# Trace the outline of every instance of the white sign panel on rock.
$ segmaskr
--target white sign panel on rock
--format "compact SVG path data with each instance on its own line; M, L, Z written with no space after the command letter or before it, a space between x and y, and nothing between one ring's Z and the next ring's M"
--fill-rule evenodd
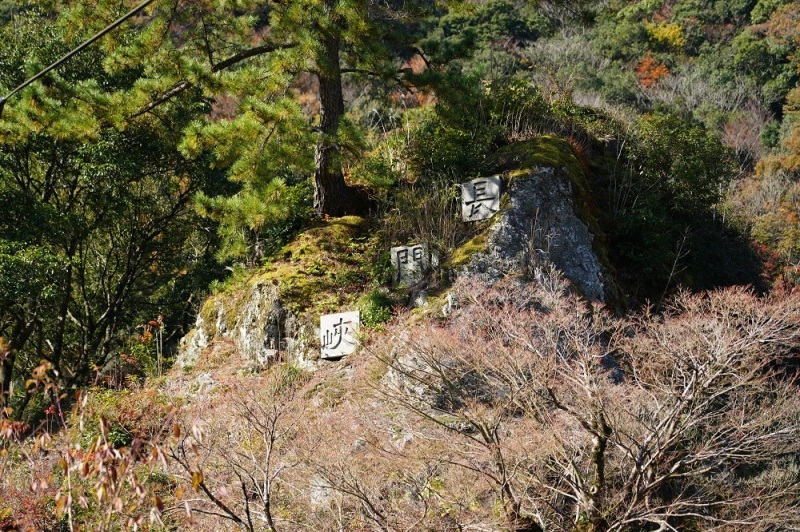
M391 247L392 264L394 269L394 279L396 284L413 284L420 280L424 274L431 266L431 258L426 244L415 244L417 245Z
M492 217L500 209L500 175L478 178L461 184L462 192L462 217L465 222L485 220Z
M360 321L360 312L358 311L339 313L320 316L320 333L321 355L321 359L336 359L351 354L356 350L357 342L355 335L359 327Z

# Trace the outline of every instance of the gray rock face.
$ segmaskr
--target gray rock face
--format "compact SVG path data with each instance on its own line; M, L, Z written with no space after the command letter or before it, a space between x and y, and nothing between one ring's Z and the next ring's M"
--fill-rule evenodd
M203 326L205 324L199 315L195 324L195 328L191 330L180 340L178 352L175 364L182 368L194 367L202 352L208 345L208 337Z
M587 226L575 213L572 185L568 179L552 168L545 167L532 170L511 180L508 195L508 204L489 231L486 250L473 254L468 263L455 273L460 276L473 276L490 285L510 274L526 274L527 278L542 281L537 272L546 271L553 266L565 275L585 298L594 302L606 302L609 297L610 278L592 248L593 237ZM319 357L314 340L317 336L311 323L302 322L282 306L278 288L268 283L257 283L233 296L229 294L226 299L212 298L198 317L195 328L182 341L177 363L181 368L195 365L202 352L218 339L232 340L243 359L245 367L260 369L279 357L311 368ZM412 299L414 306L426 305L424 292L417 292ZM448 312L455 303L449 299L444 312Z
M266 366L270 361L278 356L279 351L285 349L284 337L287 336L284 322L287 314L280 302L276 288L272 285L261 284L254 286L248 300L235 315L235 322L230 335L237 346L241 355L245 360L254 362L259 366Z
M307 325L301 323L283 307L276 287L266 283L258 283L236 297L225 300L213 299L206 303L207 308L198 315L194 330L182 339L176 363L180 368L193 366L206 348L216 339L224 338L232 340L246 367L257 369L265 367L278 358L302 364L309 362L309 341L305 338L312 333Z
M511 273L531 273L541 266L551 263L571 281L586 299L595 302L606 302L608 296L607 285L607 275L592 248L593 237L585 223L575 214L572 184L552 168L534 168L530 173L512 178L508 193L510 204L501 214L498 220L491 228L486 251L475 253L468 264L458 273L477 277L490 285Z

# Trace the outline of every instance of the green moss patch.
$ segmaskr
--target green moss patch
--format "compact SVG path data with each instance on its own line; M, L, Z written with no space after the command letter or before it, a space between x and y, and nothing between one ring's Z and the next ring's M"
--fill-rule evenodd
M255 286L266 283L275 286L285 307L295 314L311 312L315 315L337 311L353 306L360 295L372 286L374 265L381 250L366 221L359 216L348 216L320 222L298 235L278 253L274 259L260 268L251 271L228 283L224 289L207 300L200 312L212 337L218 312L216 302L221 300L225 309L225 317L229 327L233 326L235 317Z
M460 267L466 265L475 253L481 252L486 250L488 243L488 230L479 234L453 251L449 259L444 265L445 268L455 269Z
M357 298L368 287L370 280L370 264L374 261L372 255L376 252L364 218L349 216L324 222L302 233L284 248L278 259L263 267L255 278L255 282L268 282L280 288L281 299L288 308L296 313L314 309L318 313L332 312L353 304Z
M588 188L582 165L568 141L553 135L544 135L526 141L509 145L498 150L492 157L492 161L499 171L507 172L511 178L526 174L532 169L538 167L550 167L566 173L575 188L585 192Z

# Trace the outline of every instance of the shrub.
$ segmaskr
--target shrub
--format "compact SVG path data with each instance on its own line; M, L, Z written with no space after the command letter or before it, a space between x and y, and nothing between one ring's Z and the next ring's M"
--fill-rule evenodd
M413 123L408 154L410 176L412 180L422 183L428 183L445 178L463 177L480 175L485 168L486 157L495 140L497 133L488 122L488 111L485 98L478 86L477 80L472 80L468 85L447 98L453 98L452 103L443 100L433 108L427 108L414 112L412 116ZM464 99L461 104L455 102L460 99Z
M733 176L732 160L728 149L699 125L686 122L675 116L654 114L643 118L637 138L628 151L628 168L614 175L611 190L615 226L610 230L613 237L611 249L622 267L636 273L636 283L646 297L658 298L666 285L670 283L680 254L707 243L696 238L683 238L686 231L691 235L694 225L702 224L718 203L722 189Z
M669 51L681 52L686 43L686 39L683 33L681 26L674 22L669 23L662 21L657 23L645 22L645 27L651 40L656 46Z
M636 73L642 86L648 89L653 87L658 84L660 80L672 74L665 64L658 61L649 51L636 67Z
M392 317L392 308L395 304L392 298L386 293L376 289L364 295L356 302L356 306L360 311L360 320L363 325L370 328L376 328L389 321Z
M384 217L381 237L386 249L392 246L427 243L432 251L443 252L454 249L474 235L475 228L462 223L457 184L443 181L433 183L427 186L417 185L406 185L396 192L391 210ZM392 266L387 259L386 267Z
M464 486L464 499L475 498L473 519L487 521L490 506L508 529L546 530L654 528L662 523L679 530L748 523L772 529L797 525L796 455L800 450L799 404L789 365L791 354L800 344L800 301L797 294L759 299L742 287L702 295L678 294L660 316L649 312L619 321L597 308L588 309L572 296L564 296L565 285L557 278L543 274L533 287L511 283L492 289L464 283L454 293L459 306L441 327L422 325L397 333L391 354L378 354L391 368L377 393L414 415L417 433L425 439L429 460L446 457L438 466L444 485L439 491L454 497ZM770 494L770 504L762 504L765 492Z

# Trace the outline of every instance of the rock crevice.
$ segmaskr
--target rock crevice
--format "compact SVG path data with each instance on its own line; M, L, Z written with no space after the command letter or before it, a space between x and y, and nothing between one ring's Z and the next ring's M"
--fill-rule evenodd
M198 316L194 330L182 339L176 365L184 368L194 366L203 352L215 339L222 338L232 340L246 367L260 369L279 359L287 360L301 364L309 361L309 343L305 338L310 332L307 325L303 324L283 306L277 287L266 283L258 283L232 297L224 299L210 299Z

